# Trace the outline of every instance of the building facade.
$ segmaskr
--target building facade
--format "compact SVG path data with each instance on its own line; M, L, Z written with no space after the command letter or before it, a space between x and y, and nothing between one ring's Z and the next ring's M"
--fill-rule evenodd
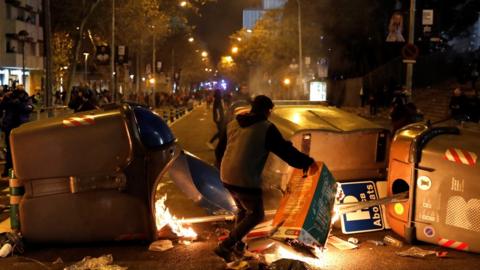
M263 0L263 8L264 10L279 9L283 8L283 7L286 3L289 0Z
M257 21L269 10L277 9L281 9L285 5L288 0L263 0L262 3L262 8L258 9L247 9L243 10L243 28L246 29L253 29Z
M0 85L7 85L24 84L29 95L41 91L42 79L44 72L44 55L43 29L41 23L41 0L0 0Z
M253 29L257 21L264 15L266 11L262 9L246 9L244 10L243 11L243 28L248 29Z

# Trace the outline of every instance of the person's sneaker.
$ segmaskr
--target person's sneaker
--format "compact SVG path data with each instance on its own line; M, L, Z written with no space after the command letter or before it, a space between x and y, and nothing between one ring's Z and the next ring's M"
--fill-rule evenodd
M248 250L246 245L242 242L236 242L238 243L234 246L233 251L234 255L239 259L245 259L258 258L258 255Z
M220 245L218 245L215 249L214 251L216 255L220 257L227 263L231 262L235 260L232 250L230 250Z
M215 148L215 147L211 142L207 142L206 144L207 146L210 150L214 150Z
M245 243L241 242L237 242L233 248L233 252L237 257L242 258L244 256L245 250Z

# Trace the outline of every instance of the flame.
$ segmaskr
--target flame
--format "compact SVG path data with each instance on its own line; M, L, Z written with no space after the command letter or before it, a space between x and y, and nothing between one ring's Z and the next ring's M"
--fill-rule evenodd
M193 239L197 239L197 233L190 227L186 224L182 223L180 220L170 213L169 209L166 207L165 202L167 198L167 195L163 196L163 197L156 201L155 205L156 215L156 223L157 231L168 225L171 229L177 236L182 237Z
M305 256L299 253L292 250L287 249L279 245L276 251L276 253L277 257L285 259L288 259L301 261L307 264L316 268L320 268L324 266L324 264L320 258L324 257L323 256L323 253L321 249L317 247L315 247L314 252L317 257L317 258Z
M339 203L345 196L341 187L341 185L337 184L336 197L335 195L336 201L336 202L334 205L333 211L333 215L331 221L332 226L335 222L337 222L340 217L340 207Z

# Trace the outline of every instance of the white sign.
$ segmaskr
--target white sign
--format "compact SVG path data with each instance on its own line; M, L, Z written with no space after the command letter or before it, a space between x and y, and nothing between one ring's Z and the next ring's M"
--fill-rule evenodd
M318 77L321 78L327 78L328 76L328 62L326 58L321 58L321 59L317 65L317 69Z
M311 58L309 57L305 57L305 65L308 65L306 66L310 65L311 61Z
M314 81L312 82L310 82L310 101L327 101L327 86L326 82Z
M422 15L422 24L425 25L433 25L433 23L434 11L431 9L424 9Z
M122 45L118 46L118 55L121 56L125 55L125 51L126 47Z

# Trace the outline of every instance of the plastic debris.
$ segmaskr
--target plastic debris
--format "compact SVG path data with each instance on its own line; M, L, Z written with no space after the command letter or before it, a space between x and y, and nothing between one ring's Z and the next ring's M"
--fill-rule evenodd
M366 242L373 244L376 246L384 246L385 244L384 242L376 240L367 240Z
M448 252L446 251L440 251L435 253L436 257L443 258L447 258L448 256Z
M359 242L358 238L353 237L349 237L347 240L348 242L354 244L358 244Z
M63 264L64 263L62 259L60 258L62 257L58 257L54 262L51 263L54 265L59 264Z
M215 234L217 237L218 241L223 241L225 239L229 236L230 232L228 229L222 228L218 228L215 230Z
M21 235L17 233L13 232L8 232L6 233L1 233L0 236L0 250L5 244L9 243L12 248L12 249L9 253L4 256L7 256L9 254L14 252L22 254L24 251L24 246ZM6 251L7 247L5 247Z
M425 250L418 247L412 247L404 251L396 252L397 255L406 257L410 257L423 258L429 255L432 255L436 253L435 251L429 250Z
M383 242L387 245L393 246L396 247L401 247L403 246L403 242L389 235L388 235L384 237Z
M335 236L330 236L328 239L327 243L341 250L348 250L357 248L358 246L354 244L339 238Z
M88 256L84 258L80 261L70 266L64 268L64 270L127 270L128 268L112 264L113 262L113 256L110 254L106 255L104 255L97 258L92 258Z
M272 263L267 269L270 270L307 270L312 269L305 263L300 261L287 259L282 259Z
M194 242L191 240L186 239L182 239L177 243L182 244L188 246L192 244Z
M248 262L243 260L239 260L241 261L235 261L228 263L227 262L226 269L237 270L242 270L249 269L249 267L250 267Z
M149 247L149 250L152 251L165 251L173 248L174 247L172 241L168 240L157 240L159 241L152 242Z
M13 248L11 244L9 243L5 243L0 249L0 257L6 257L12 252Z

